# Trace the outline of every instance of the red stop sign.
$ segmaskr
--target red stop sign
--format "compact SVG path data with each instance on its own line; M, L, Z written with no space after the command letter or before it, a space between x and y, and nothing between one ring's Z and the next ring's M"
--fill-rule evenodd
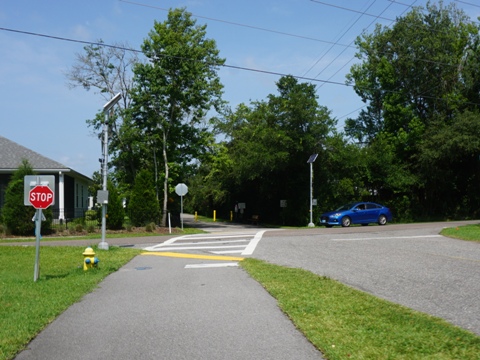
M54 199L54 194L52 190L47 186L41 185L36 185L29 193L29 201L35 209L45 209L49 207L53 203Z

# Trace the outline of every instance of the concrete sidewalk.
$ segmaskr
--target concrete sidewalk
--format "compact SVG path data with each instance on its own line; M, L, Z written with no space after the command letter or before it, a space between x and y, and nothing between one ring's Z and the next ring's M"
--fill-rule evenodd
M286 360L297 359L322 359L322 355L313 347L278 308L274 299L240 267L199 268L195 265L219 263L218 261L140 255L104 280L95 291L85 296L80 302L73 305L38 335L16 359L84 360L89 359L209 359L264 359ZM186 264L195 266L185 269Z

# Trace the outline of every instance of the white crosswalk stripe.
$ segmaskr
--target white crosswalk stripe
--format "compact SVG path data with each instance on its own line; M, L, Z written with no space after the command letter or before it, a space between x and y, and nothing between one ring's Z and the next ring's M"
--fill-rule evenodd
M209 252L213 254L224 255L230 254L251 255L258 243L260 241L265 230L254 233L232 234L226 234L222 235L218 234L214 235L210 234L194 235L186 235L170 239L161 244L155 245L143 249L149 251L160 252L164 251L187 252L196 251Z

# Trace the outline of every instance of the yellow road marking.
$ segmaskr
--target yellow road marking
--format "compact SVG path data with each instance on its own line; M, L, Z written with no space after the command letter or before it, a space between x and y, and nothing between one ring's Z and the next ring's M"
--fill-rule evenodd
M169 252L145 252L140 255L162 256L169 257L184 258L199 259L212 260L235 261L241 261L245 259L241 257L220 256L216 255L205 255L189 254Z

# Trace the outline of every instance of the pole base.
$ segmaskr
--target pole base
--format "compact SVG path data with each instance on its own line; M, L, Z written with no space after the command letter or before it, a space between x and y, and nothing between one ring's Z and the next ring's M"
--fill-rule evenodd
M312 222L307 225L309 227L315 227L314 222L313 224Z
M104 242L100 242L98 245L98 249L105 250L109 250L109 246L108 243L103 241Z

